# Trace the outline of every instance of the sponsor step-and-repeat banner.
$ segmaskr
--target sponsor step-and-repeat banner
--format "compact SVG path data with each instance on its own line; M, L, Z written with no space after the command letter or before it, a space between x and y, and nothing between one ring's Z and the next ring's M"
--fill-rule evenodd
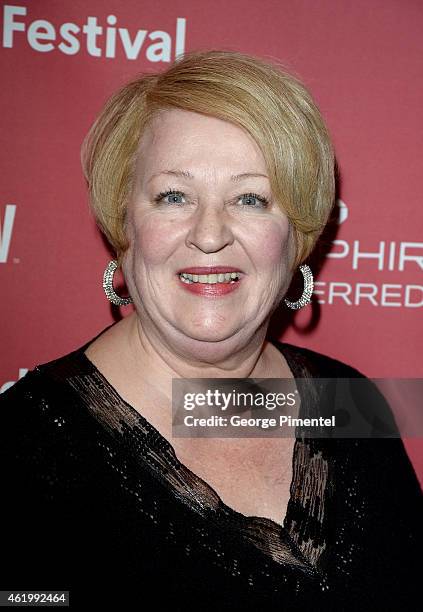
M323 114L335 146L339 178L334 220L322 238L320 263L312 268L315 282L313 304L293 314L281 305L271 326L281 339L316 350L351 364L370 378L423 379L421 349L423 338L423 219L421 201L422 158L420 145L423 114L423 4L385 0L275 2L265 1L201 2L187 1L85 1L64 2L22 0L1 3L2 135L1 159L0 248L2 346L0 389L2 393L37 364L43 363L81 346L117 318L102 289L102 275L111 255L92 218L80 163L80 148L84 137L106 100L116 89L139 74L164 70L177 58L190 50L221 49L241 51L279 62L306 83ZM408 453L423 483L423 453L419 436L404 437ZM122 316L131 311L131 306L122 309Z

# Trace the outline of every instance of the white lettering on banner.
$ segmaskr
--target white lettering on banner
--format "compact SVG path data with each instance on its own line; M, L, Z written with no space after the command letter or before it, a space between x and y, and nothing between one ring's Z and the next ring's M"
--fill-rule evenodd
M358 249L359 249L359 241L355 239L354 243L353 254L353 266L352 264L353 269L358 269L358 262L359 258L374 258L378 260L378 269L381 270L383 269L383 265L385 249L385 245L384 241L380 242L380 247L378 251L374 253L370 252L364 252L360 253Z
M368 304L373 306L392 307L419 308L423 307L423 286L415 284L388 283L374 282L351 282L329 280L329 281L315 281L313 293L317 296L317 302L321 304L334 305L345 304L349 306L357 306ZM366 259L373 268L379 271L404 272L407 265L407 271L420 272L423 268L423 243L407 241L398 242L392 241L380 241L370 246L367 241L354 240L350 242L341 239L332 241L335 250L327 254L327 258L349 260L354 271L363 266ZM337 204L339 209L338 220L339 225L348 219L349 213L348 207L343 201L338 199Z
M15 384L18 381L8 381L2 385L0 389L0 393L4 392ZM19 372L18 379L20 379L26 375L29 369L21 368L20 367Z
M348 242L344 240L334 240L332 244L339 250L327 254L327 258L342 259L347 258L351 252L352 260L352 269L357 270L359 267L359 260L374 259L377 261L377 270L392 270L404 271L405 267L405 262L414 262L413 265L417 265L423 271L423 254L408 254L409 249L423 249L423 243L413 242L400 242L398 243L391 241L387 250L385 247L385 241L379 242L372 251L368 251L360 250L360 240L354 240L352 244L352 249ZM396 246L399 245L398 252Z
M358 306L364 303L369 303L374 306L391 307L419 308L423 306L423 286L417 285L412 285L390 284L386 283L379 285L372 283L352 283L331 281L327 282L323 281L315 281L313 294L320 296L317 300L320 304L326 304L333 305L336 301L344 303L350 306Z
M26 38L31 48L40 53L50 52L56 49L67 55L75 55L81 51L81 41L77 34L82 33L87 53L93 57L115 58L118 42L128 60L136 60L145 44L146 39L153 42L148 42L145 51L145 58L151 62L171 62L172 37L168 32L157 30L150 32L141 29L131 35L127 28L117 27L117 16L109 15L106 20L107 27L98 24L97 16L88 16L82 27L74 23L64 23L59 27L60 42L56 45L57 39L56 28L52 23L44 19L33 20L29 25L21 18L27 17L27 7L5 5L3 13L3 48L13 48L15 40L15 32L26 32ZM177 17L176 22L175 45L174 59L176 59L185 53L185 44L186 19Z
M414 242L401 242L400 245L399 266L398 270L403 271L404 269L404 261L411 261L416 260L423 271L423 256L418 257L411 255L406 255L405 252L407 248L422 248L423 244Z
M10 205L6 205L5 210L4 222L2 224L0 219L0 263L6 263L7 261L13 228L16 209L16 205L8 204Z

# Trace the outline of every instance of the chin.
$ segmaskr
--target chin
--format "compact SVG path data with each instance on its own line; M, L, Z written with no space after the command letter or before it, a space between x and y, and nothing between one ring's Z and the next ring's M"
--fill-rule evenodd
M221 342L229 339L235 336L237 330L221 329L219 330L207 328L205 329L194 329L194 331L192 327L184 333L188 336L193 340L201 342Z

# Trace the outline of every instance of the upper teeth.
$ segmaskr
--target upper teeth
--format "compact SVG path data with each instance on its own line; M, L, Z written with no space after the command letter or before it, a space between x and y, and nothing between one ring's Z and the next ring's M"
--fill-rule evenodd
M187 280L191 282L207 283L228 282L232 280L240 278L240 273L236 272L231 272L229 273L222 273L216 274L200 275L188 273L180 273L180 277Z

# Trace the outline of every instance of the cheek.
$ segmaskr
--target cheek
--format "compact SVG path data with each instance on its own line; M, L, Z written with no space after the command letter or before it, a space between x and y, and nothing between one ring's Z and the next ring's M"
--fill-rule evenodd
M288 258L290 233L288 220L269 220L262 223L257 238L254 242L254 247L256 254L256 259L257 267L267 268L282 265L286 262Z
M174 228L172 228L172 223L164 222L156 216L148 216L136 220L133 226L133 245L136 256L141 257L149 265L160 265L167 259L173 248L174 240Z

